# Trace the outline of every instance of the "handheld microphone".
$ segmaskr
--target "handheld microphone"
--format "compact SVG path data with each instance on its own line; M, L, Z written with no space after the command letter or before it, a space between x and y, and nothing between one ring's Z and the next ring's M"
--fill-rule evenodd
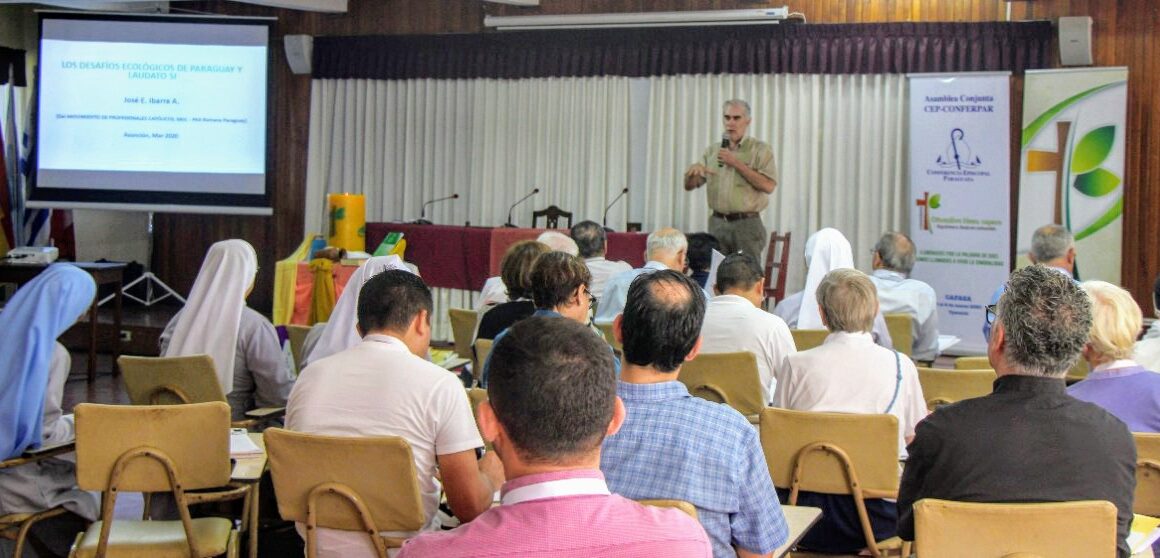
M723 132L722 139L720 147L723 149L728 149L730 146L730 138L728 132ZM722 160L718 157L718 167L720 168L724 166Z
M459 195L455 193L448 196L434 199L424 203L421 208L420 219L413 221L413 224L424 224L428 225L433 223L425 218L425 211L426 207L435 203L452 199L458 199Z
M602 222L602 226L604 226L607 230L607 216L610 209L630 190L626 186L612 201L606 208L604 211Z
M507 221L504 226L507 227L517 227L512 221L512 215L514 208L536 194L541 190L538 188L534 188L530 193L525 196L521 198L510 207L508 212Z

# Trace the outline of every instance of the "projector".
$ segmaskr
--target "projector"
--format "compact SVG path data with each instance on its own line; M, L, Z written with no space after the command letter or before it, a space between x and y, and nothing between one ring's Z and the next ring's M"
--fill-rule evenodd
M58 248L49 246L51 247L21 247L10 250L7 254L8 263L19 264L48 265L52 263L58 259L59 255Z

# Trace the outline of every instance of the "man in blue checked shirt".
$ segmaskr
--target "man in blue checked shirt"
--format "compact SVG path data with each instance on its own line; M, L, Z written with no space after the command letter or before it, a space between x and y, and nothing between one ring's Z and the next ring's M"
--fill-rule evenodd
M666 270L640 276L631 284L624 311L614 319L614 332L623 345L624 359L617 390L628 413L620 432L605 439L600 466L612 491L633 499L677 499L692 502L711 541L715 558L768 556L788 538L788 528L769 474L757 433L744 416L727 406L692 397L677 379L681 364L697 355L706 303L697 285L678 271Z

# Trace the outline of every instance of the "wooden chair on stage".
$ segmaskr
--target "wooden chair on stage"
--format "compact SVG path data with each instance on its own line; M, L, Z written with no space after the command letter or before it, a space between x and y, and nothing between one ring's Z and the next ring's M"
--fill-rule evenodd
M538 228L538 221L540 217L545 217L545 227L552 229L560 228L557 223L562 216L568 222L564 228L571 228L572 224L572 212L565 211L554 205L550 206L542 210L533 211L533 228Z
M766 298L765 303L766 310L770 310L772 306L784 298L791 242L791 233L789 232L779 235L777 231L773 231L770 236L770 242L766 253L764 294ZM773 278L776 270L776 280Z

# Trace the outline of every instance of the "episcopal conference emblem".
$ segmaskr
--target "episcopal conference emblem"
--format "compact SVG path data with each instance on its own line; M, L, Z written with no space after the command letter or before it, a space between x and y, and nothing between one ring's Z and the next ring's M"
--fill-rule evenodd
M973 153L965 138L965 132L960 128L956 128L950 131L950 141L944 152L937 157L936 164L945 169L961 170L978 168L982 163L981 159Z

